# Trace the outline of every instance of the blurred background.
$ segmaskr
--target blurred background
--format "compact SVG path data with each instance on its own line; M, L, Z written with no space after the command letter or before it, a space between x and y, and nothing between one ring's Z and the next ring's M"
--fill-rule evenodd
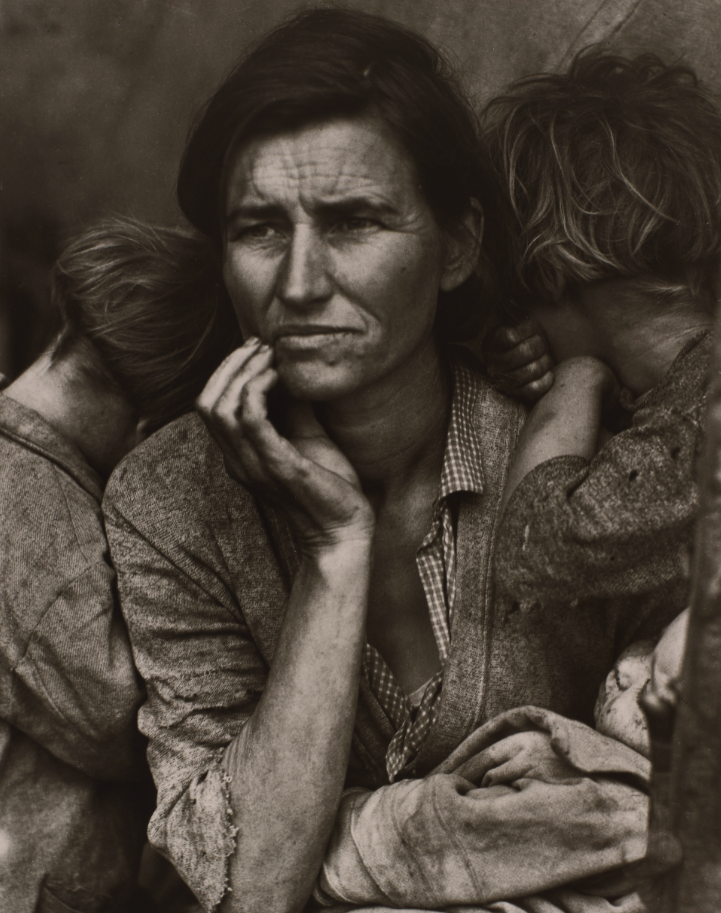
M311 5L293 0L0 0L0 371L11 379L25 367L47 342L54 326L48 298L48 272L67 238L97 218L113 214L130 215L156 223L177 224L181 220L173 194L178 162L192 117L247 44L295 10ZM624 51L654 50L668 60L682 58L694 66L703 80L721 90L721 0L348 0L340 5L386 15L421 31L444 49L459 67L478 107L513 78L535 71L562 68L576 50L600 40Z

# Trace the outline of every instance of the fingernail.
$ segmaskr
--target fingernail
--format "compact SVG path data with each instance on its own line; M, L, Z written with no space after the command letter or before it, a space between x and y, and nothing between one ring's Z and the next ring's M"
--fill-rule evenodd
M269 344L265 343L260 346L259 352L261 353L265 353L270 352L272 348Z
M260 343L260 339L256 336L251 336L246 340L245 345L248 346L256 346Z

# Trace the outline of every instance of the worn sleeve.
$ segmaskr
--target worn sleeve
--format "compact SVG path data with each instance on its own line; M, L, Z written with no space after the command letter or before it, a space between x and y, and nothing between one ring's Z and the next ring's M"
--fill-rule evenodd
M132 658L128 636L115 600L114 575L107 563L100 562L84 569L62 589L43 613L10 675L10 691L3 717L65 762L98 779L136 779L146 771L144 756L145 744L137 730L136 717L142 694Z
M571 602L588 598L610 598L642 595L686 580L698 495L695 467L701 440L700 402L692 409L657 407L641 408L635 415L632 427L611 439L591 462L578 457L559 457L543 463L530 472L513 493L501 523L496 554L496 581L500 594L523 603L529 600Z
M561 889L572 895L575 889L595 896L601 910L603 897L619 897L633 893L633 880L622 868L641 859L646 849L649 763L630 749L584 726L538 708L517 708L474 732L439 770L420 780L405 780L371 792L359 789L345 793L314 894L317 900L330 906L340 903L443 909L496 903Z
M158 793L157 807L149 826L149 839L154 846L170 859L207 909L214 909L227 891L228 857L233 852L235 831L227 788L227 778L221 766L225 749L252 715L268 671L245 626L239 606L222 572L222 562L209 531L188 511L165 512L139 499L125 502L122 510L110 490L104 505L111 552L117 569L122 608L131 636L136 662L147 688L147 699L139 714L140 729L149 739L148 757Z

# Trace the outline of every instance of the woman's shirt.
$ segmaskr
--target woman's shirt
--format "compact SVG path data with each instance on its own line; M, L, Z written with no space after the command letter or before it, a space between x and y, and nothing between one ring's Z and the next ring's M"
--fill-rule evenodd
M483 493L483 484L479 430L473 423L473 405L480 392L481 377L463 361L457 359L453 365L453 395L438 496L435 503L431 525L417 553L416 560L442 668L428 681L422 691L415 694L415 702L403 692L380 653L370 643L365 646L362 671L371 689L396 729L386 754L386 767L390 783L412 762L435 720L443 678L443 668L449 652L456 584L456 560L453 497L460 492Z
M136 662L147 686L147 699L138 716L139 726L149 739L148 756L158 791L158 805L149 827L150 841L169 857L208 909L219 903L227 890L228 856L234 852L237 821L230 800L222 762L227 748L253 714L266 683L299 557L287 524L277 512L227 476L220 453L197 416L185 416L150 438L120 465L109 482L104 503L108 538ZM480 724L509 708L533 704L591 724L597 691L621 649L649 628L659 630L684 606L686 580L656 600L586 600L570 611L566 603L549 603L532 611L519 610L509 601L495 598L492 571L501 496L525 413L517 403L498 393L465 357L469 376L467 410L478 452L474 472L476 490L456 490L445 498L457 520L447 524L439 498L440 550L444 599L437 599L440 638L448 625L447 655L429 723L415 755L404 755L409 741L403 736L403 777L423 776L444 760ZM388 755L400 727L377 684L362 676L346 784L374 789L389 782ZM446 452L445 473L458 465ZM463 398L458 384L451 412Z

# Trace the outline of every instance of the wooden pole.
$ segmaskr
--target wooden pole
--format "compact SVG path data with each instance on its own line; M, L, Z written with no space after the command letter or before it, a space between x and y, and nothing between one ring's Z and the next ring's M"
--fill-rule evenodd
M664 733L650 720L654 745L654 778L651 821L650 857L670 862L679 843L682 856L681 863L656 881L653 889L646 898L650 913L721 913L721 310L719 306L716 323L712 376L707 407L706 438L700 469L700 507L692 580L691 614L683 668L682 698L677 710L672 743L664 748Z

